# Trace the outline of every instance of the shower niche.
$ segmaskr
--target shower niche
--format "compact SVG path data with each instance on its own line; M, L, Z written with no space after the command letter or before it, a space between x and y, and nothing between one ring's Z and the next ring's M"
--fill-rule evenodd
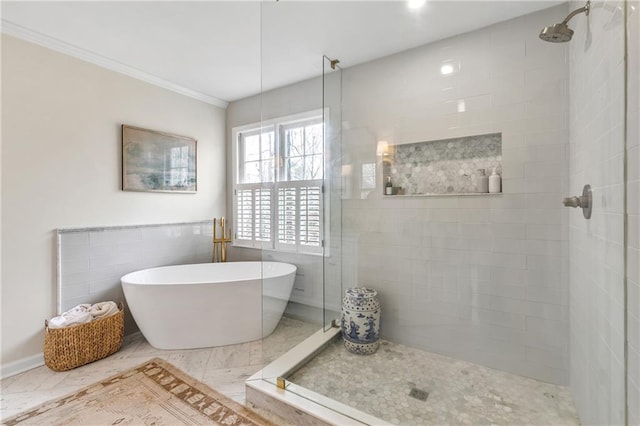
M468 195L490 194L482 188L481 176L489 176L494 169L497 174L502 174L502 133L494 133L456 138L395 145L389 147L389 153L383 158L383 182L392 181L393 191L390 196Z

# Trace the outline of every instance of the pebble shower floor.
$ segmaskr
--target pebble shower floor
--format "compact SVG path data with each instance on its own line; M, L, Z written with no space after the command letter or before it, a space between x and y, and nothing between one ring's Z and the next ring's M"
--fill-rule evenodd
M318 355L290 377L289 381L368 413L393 424L404 425L461 424L490 424L509 425L524 424L547 425L580 425L573 401L566 387L551 384L440 355L384 341L375 354L366 356L354 355L344 348L341 339L336 339Z

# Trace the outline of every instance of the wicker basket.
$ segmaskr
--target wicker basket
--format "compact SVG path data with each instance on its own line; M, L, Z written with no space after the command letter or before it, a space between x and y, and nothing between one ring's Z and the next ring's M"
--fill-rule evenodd
M110 316L94 320L88 323L62 328L49 329L47 319L45 323L44 356L45 364L54 371L66 371L106 357L118 351L122 343L124 331L124 308L121 301L118 306L119 312Z

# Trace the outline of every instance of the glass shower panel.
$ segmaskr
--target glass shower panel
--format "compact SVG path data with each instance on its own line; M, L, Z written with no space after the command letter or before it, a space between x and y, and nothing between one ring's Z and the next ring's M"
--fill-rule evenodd
M263 283L263 322L267 324L271 305L284 303L286 308L276 332L262 341L263 362L267 364L319 330L323 324L324 282L323 238L328 231L323 230L323 197L325 146L324 142L323 85L321 56L309 58L296 41L309 38L308 29L295 22L287 22L283 17L296 14L301 6L299 2L260 2L261 14L261 92L259 97L260 125L263 141L262 148L269 161L270 173L261 185L264 197L259 207L263 210L262 222L255 224L263 229L260 256L265 268ZM290 289L277 288L275 294L269 286L267 262L282 262L296 266L295 278ZM263 370L263 378L274 383L284 372L278 366Z
M323 325L326 331L334 324L339 324L342 288L342 250L343 246L342 223L342 210L341 205L344 188L344 177L350 173L349 169L342 166L342 103L342 70L339 65L339 60L323 56L322 90L324 135L324 177L323 196L324 238L323 311Z

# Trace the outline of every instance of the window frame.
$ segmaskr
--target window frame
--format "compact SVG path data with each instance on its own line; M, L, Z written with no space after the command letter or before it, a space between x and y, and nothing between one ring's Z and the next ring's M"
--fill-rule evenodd
M326 231L329 225L324 214L326 208L328 208L327 185L325 181L326 163L326 151L325 140L326 130L323 126L322 175L320 179L306 180L282 180L285 176L285 145L284 134L285 130L301 124L308 125L324 123L324 118L328 113L328 108L324 108L296 114L285 116L232 128L232 179L233 199L232 203L234 231L232 245L236 247L249 248L310 255L327 255L328 235ZM279 243L278 222L279 215L278 208L278 188L289 187L299 188L304 186L316 186L320 188L320 243L318 247L301 244L300 240L296 239L295 248L285 243ZM271 198L271 241L267 242L255 240L255 216L252 217L253 223L253 240L238 238L237 228L238 220L238 191L243 189L269 189ZM259 135L273 130L274 136L274 180L265 182L244 183L240 181L244 176L244 162L240 163L243 158L243 147L240 139L244 135ZM296 209L296 217L299 225L300 213L299 204ZM255 198L252 203L255 212Z

